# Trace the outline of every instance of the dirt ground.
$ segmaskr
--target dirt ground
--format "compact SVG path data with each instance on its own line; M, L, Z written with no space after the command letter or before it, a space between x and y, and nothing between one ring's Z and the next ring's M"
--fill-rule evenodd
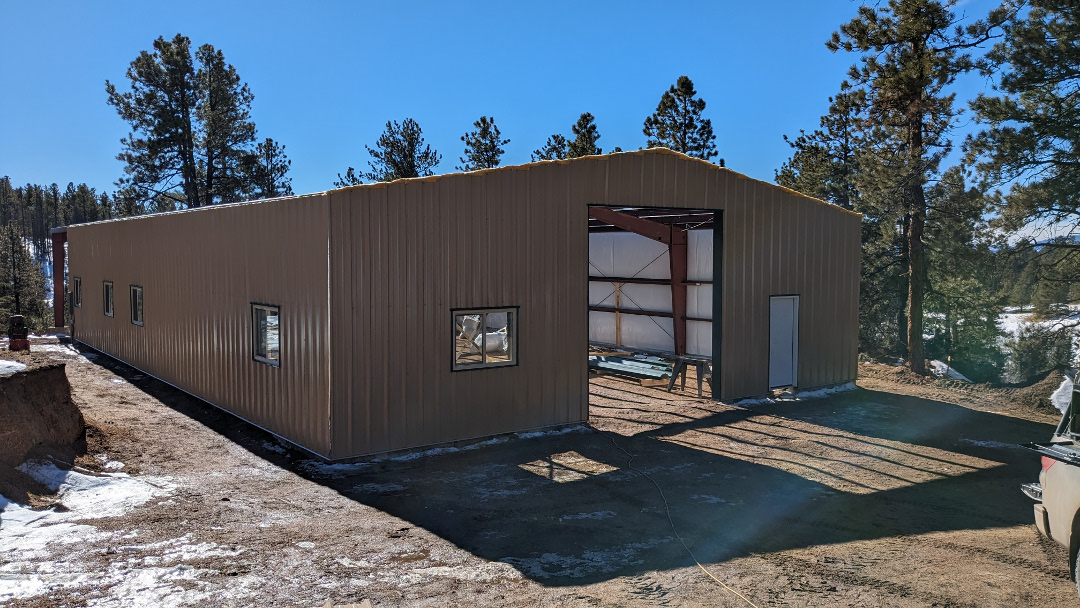
M222 606L318 606L370 600L377 606L1077 606L1065 550L1039 536L1019 484L1037 479L1039 458L1014 445L1049 438L1057 415L1024 405L1016 392L912 380L893 368L863 364L858 389L815 400L736 407L696 398L696 389L672 393L608 376L591 381L591 426L374 463L324 466L276 439L107 357L53 345L48 357L66 362L74 399L92 425L83 464L122 462L124 471L161 489L152 500L122 515L82 521L98 530L77 543L54 543L17 556L0 546L0 583L22 576L46 583L40 594L6 601L9 606L151 605ZM690 551L715 579L694 564Z

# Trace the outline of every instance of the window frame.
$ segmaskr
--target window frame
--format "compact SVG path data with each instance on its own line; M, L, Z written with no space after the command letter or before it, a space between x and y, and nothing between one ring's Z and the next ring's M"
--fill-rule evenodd
M252 360L256 362L268 365L272 367L280 367L282 354L281 343L281 306L277 305L257 302L251 302L251 312L250 316L251 324L251 332ZM276 360L268 357L263 357L258 354L259 337L257 333L258 329L257 314L258 310L274 311L278 318L278 356Z
M104 315L111 318L115 318L115 290L113 281L107 281L103 281L103 309Z
M458 372L508 367L515 367L519 365L519 349L518 345L519 327L519 316L520 306L500 306L498 307L486 307L454 308L450 310L451 330L450 354L451 358L451 372ZM458 332L456 322L456 317L468 315L482 315L481 322L482 327L486 325L483 315L493 313L508 313L512 315L508 324L511 335L510 361L487 362L486 339L484 343L486 348L481 349L482 361L478 363L458 363L457 356L457 340Z
M129 304L131 323L136 326L143 327L145 323L144 306L143 296L144 290L141 285L133 284L129 284ZM137 289L138 293L139 303L139 319L136 321L135 314L136 310L134 304L134 297Z
M80 308L82 307L82 284L81 277L72 277L72 297L74 306Z

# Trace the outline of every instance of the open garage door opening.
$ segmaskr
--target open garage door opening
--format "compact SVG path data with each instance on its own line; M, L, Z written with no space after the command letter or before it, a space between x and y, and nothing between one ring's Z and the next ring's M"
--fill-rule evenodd
M720 330L712 320L721 318L719 286L723 217L723 211L658 208L619 208L594 206L589 208L589 367L594 373L621 376L648 386L689 391L706 398L721 395L713 374L714 363L718 363Z

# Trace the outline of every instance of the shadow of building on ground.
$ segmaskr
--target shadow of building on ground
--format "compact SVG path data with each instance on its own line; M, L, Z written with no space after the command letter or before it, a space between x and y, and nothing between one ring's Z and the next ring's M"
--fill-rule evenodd
M1019 484L1037 477L1039 465L1033 453L1009 446L1049 438L1053 426L923 399L861 389L815 401L730 409L675 417L679 420L630 435L591 430L513 440L406 460L324 467L296 450L282 455L264 447L272 436L204 402L102 355L95 360L168 406L236 442L254 454L330 488L351 499L413 523L486 560L509 562L531 579L549 586L589 584L617 577L694 565L668 524L667 507L676 530L702 563L714 563L759 553L943 531L1016 526L1032 523L1031 503L1018 491ZM619 415L631 420L642 404L627 403ZM644 472L663 488L663 497Z

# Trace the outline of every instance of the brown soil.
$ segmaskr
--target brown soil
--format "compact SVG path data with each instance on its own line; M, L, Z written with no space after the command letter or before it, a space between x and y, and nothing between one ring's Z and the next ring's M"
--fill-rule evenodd
M0 377L0 495L24 504L28 503L37 506L48 504L49 490L15 468L29 459L52 461L70 466L78 455L85 454L84 419L78 407L72 402L69 383L62 363L57 363L44 356L29 356L25 354L4 353L5 358L18 360L28 366L25 370Z
M958 387L909 379L883 366L862 365L859 389L822 399L739 408L696 398L696 389L671 393L612 377L593 378L590 385L592 427L575 432L516 439L410 459L328 467L219 411L105 357L53 354L67 363L76 402L95 423L89 458L99 449L141 478L170 480L175 490L120 517L92 520L102 535L77 546L63 545L7 570L101 574L121 572L133 580L153 567L190 568L190 576L153 588L187 605L317 606L371 600L375 606L957 606L1076 605L1066 550L1039 536L1032 522L1031 504L1017 486L1038 476L1038 456L1014 445L1048 439L1058 416L1019 402L1014 389ZM11 606L77 605L118 595L124 586L103 578L11 602ZM178 542L229 551L207 558L167 552ZM716 580L698 568L687 548Z

